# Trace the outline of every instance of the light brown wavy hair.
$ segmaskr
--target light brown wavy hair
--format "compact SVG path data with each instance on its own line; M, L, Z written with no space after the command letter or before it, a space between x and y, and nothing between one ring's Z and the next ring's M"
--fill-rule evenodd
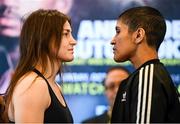
M5 122L8 122L8 111L9 105L11 101L14 89L17 84L18 81L23 75L32 70L33 66L34 68L40 61L41 67L47 67L46 66L48 62L48 57L51 62L52 69L54 68L54 64L53 63L54 59L58 59L57 58L58 51L61 43L63 28L63 27L66 21L67 21L71 24L70 18L66 15L56 10L45 10L41 9L36 11L35 11L28 16L24 21L21 32L20 37L20 58L18 64L16 68L13 76L11 80L10 85L7 91L6 96L6 105L5 110L3 115L6 117ZM46 72L45 68L43 68L42 73L43 74ZM53 50L55 50L56 55L54 55L54 52L52 52L52 47L53 45ZM62 66L59 68L59 72L61 72ZM54 38L54 40L51 39Z

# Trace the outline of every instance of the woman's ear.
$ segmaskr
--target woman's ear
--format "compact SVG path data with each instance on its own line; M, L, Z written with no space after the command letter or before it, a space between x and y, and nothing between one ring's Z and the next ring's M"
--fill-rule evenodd
M138 28L135 32L135 43L138 44L142 42L145 37L145 30L142 28Z

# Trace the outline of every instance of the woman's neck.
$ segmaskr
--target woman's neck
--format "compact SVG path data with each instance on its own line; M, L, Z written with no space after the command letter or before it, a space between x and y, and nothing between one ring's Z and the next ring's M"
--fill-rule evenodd
M52 65L50 61L49 60L48 58L48 62L46 66L44 67L42 67L42 64L38 63L36 67L35 68L42 73L43 73L43 74L49 82L50 83L54 83L55 81L55 79L61 65L59 63L55 62L54 61L54 65L52 68Z
M136 69L146 62L153 59L158 59L158 54L156 50L152 48L148 47L144 47L143 49L139 49L136 53L136 55L130 59L131 63L133 64Z

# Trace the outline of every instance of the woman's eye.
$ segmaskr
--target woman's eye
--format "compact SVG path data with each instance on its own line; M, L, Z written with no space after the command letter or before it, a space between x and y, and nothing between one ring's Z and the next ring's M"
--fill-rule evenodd
M116 34L119 34L120 32L120 30L116 30Z
M63 33L64 36L68 36L68 33Z

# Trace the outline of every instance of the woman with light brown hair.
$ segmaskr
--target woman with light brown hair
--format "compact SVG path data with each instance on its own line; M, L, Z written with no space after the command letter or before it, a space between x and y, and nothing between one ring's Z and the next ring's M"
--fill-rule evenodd
M73 48L76 43L72 35L71 22L67 16L60 12L56 10L41 10L43 9L35 11L28 16L23 25L20 36L20 59L14 74L11 81L10 85L7 91L6 104L5 114L6 114L10 122L22 123L35 122L41 123L54 122L73 123L72 117L61 91L61 87L56 83L55 79L56 75L62 71L63 62L68 62L73 60Z

